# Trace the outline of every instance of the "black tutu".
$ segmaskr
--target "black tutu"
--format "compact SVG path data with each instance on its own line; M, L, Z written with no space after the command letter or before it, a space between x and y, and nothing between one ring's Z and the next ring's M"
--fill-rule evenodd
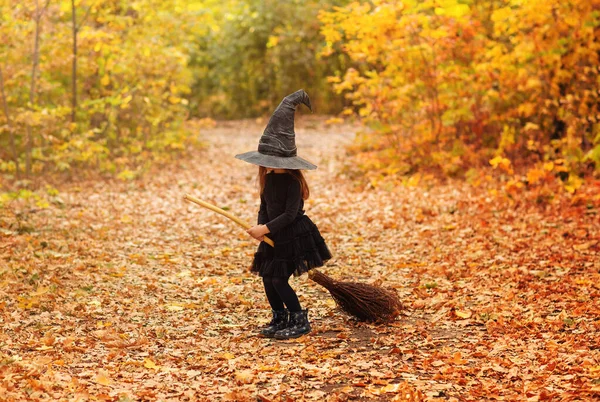
M283 277L298 276L316 267L323 266L325 261L332 257L330 252L316 225L305 215L300 215L291 224L283 228L277 234L267 234L275 244L274 248L264 242L261 242L255 255L252 264L251 271L262 277L268 276Z

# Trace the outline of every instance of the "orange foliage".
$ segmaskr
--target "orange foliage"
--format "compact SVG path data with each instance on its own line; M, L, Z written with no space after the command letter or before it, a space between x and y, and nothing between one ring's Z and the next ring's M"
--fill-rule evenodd
M529 182L538 183L548 174L557 175L577 187L577 174L600 169L600 94L598 90L600 43L600 0L576 0L565 2L560 0L528 1L498 0L483 2L448 0L405 1L379 0L371 4L354 2L345 7L320 13L326 45L323 54L330 55L336 52L347 54L355 65L330 80L339 92L344 92L351 105L344 114L356 114L374 131L364 136L361 144L353 147L361 162L375 158L378 162L364 163L361 167L371 169L376 163L404 174L431 167L449 176L463 176L472 167L486 166L495 157L505 158L518 173L525 166L536 165L528 175ZM543 168L557 159L565 168L563 172Z

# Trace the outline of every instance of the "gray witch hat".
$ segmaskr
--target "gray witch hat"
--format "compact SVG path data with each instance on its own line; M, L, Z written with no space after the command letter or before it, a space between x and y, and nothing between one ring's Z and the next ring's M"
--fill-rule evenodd
M258 150L235 155L235 158L257 165L272 168L300 170L300 169L313 170L317 168L317 166L297 156L297 149L295 143L294 120L296 107L301 103L305 105L312 111L312 109L309 97L302 88L284 98L274 112L269 121L259 141Z

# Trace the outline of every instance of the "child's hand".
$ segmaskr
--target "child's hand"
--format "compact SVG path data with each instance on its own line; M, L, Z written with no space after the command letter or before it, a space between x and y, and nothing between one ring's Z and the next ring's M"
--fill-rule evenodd
M263 241L264 237L269 231L268 227L265 225L257 225L247 230L248 235L249 234L256 239L260 241Z

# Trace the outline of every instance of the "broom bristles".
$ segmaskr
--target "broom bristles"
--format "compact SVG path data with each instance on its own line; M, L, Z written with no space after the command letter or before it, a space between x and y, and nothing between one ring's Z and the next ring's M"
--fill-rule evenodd
M362 321L379 322L386 322L394 320L401 313L402 305L395 291L363 283L353 282L345 282L337 281L330 277L316 270L310 270L310 278L314 281L327 289L338 305L342 310Z

